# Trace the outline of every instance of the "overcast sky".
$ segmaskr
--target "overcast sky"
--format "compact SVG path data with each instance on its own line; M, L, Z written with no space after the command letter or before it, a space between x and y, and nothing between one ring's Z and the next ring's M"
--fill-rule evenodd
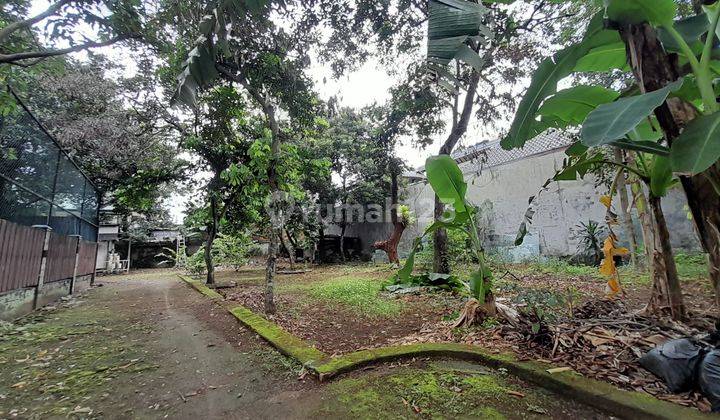
M371 60L359 69L339 79L334 79L329 66L314 62L309 71L310 76L314 79L317 91L322 99L328 99L333 96L337 96L342 106L360 108L376 102L381 104L389 100L389 89L397 82L376 61ZM410 167L417 167L423 165L427 157L437 152L445 138L446 132L437 136L433 144L422 151L412 145L412 139L405 139L397 145L397 154L405 160ZM134 74L136 68L132 60L132 52L122 46L116 45L92 50L111 57L120 64L124 64L126 76ZM467 146L486 139L479 138L479 134L483 122L473 119L465 137L458 146ZM183 213L187 196L175 196L168 202L174 220L178 223L182 222ZM48 8L49 2L45 0L33 0L31 11L32 16ZM77 59L83 59L86 55L82 52L71 55Z

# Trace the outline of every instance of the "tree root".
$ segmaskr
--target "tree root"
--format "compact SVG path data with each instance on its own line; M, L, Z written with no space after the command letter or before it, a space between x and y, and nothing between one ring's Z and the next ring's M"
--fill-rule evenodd
M494 297L489 293L482 305L477 299L472 298L467 301L460 315L451 327L455 328L465 326L469 326L481 324L486 319L492 317L497 317L506 321L517 328L520 324L520 315L516 310L504 304L495 302Z

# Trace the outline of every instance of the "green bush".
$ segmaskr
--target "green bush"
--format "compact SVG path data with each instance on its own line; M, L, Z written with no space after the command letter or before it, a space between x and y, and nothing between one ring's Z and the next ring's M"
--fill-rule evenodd
M473 264L477 264L477 259L474 253L472 245L466 234L459 230L446 230L448 237L448 259L452 269L458 268ZM426 270L432 270L434 254L434 242L431 236L425 245L424 243L422 250L416 254L416 263L417 267Z
M253 249L253 245L248 234L234 235L219 234L213 243L212 249L213 261L216 267L230 267L236 270L247 264L249 256ZM205 245L204 243L200 249L190 256L184 259L185 263L181 266L193 274L199 275L207 272L204 255ZM184 255L184 250L181 250L181 255Z

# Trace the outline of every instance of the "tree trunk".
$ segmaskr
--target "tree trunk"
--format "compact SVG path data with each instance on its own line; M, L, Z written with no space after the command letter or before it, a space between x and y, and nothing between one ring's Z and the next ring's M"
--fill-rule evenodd
M433 235L434 254L433 255L433 271L436 273L450 274L450 267L448 255L448 237L445 229L437 229ZM439 220L442 216L444 211L444 205L440 202L439 198L435 195L434 208L434 216L435 220Z
M288 252L290 263L290 267L293 271L295 266L296 260L296 255L295 253L296 245L287 229L284 229L285 235L287 241L285 244L286 249Z
M395 264L399 264L400 262L397 249L406 225L407 221L399 219L397 209L398 211L399 199L399 187L398 183L399 169L396 165L391 168L391 214L391 221L394 228L388 240L375 242L373 246L376 249L380 249L386 252L390 263Z
M630 205L627 193L626 174L624 171L618 178L617 189L620 200L620 212L622 223L630 245L630 253L632 268L637 269L638 267L637 250L637 239L632 218L629 207ZM614 152L616 163L624 163L623 153L621 149L615 147Z
M683 319L686 315L676 266L670 242L669 232L661 206L661 199L651 195L649 200L653 215L654 229L656 234L653 246L653 288L648 308L655 313L664 313L669 312L673 319Z
M473 109L475 96L480 79L480 75L477 71L473 71L467 90L462 111L458 119L453 121L453 129L439 151L439 155L450 155L458 142L466 132L471 118ZM448 274L450 271L448 255L448 247L447 232L443 229L439 229L435 231L433 238L434 250L434 256L433 271L437 273L443 273ZM436 195L435 200L435 208L434 212L435 220L439 220L442 215L444 210L444 206Z
M278 217L270 217L271 226L270 237L266 267L266 283L264 309L267 314L274 314L276 310L274 299L274 285L276 270L279 236L282 230L282 220ZM279 135L279 127L275 117L275 111L274 107L266 102L263 107L272 133L272 141L271 148L272 156L268 168L268 182L272 197L278 197L279 189L277 170L278 161L280 157L281 141ZM276 216L280 215L282 210L277 210Z
M686 195L689 207L692 214L696 232L703 249L708 254L709 276L715 291L716 304L720 305L720 254L720 235L716 234L720 227L720 198L707 177L720 180L720 169L717 164L705 172L691 177L680 176L680 181ZM621 29L621 35L625 41L635 76L642 92L657 90L680 78L680 72L676 55L667 55L657 39L654 29L648 24L630 25ZM669 101L655 110L655 114L662 129L666 136L669 146L679 136L682 126L695 117L694 110L686 106L680 101L672 102L673 106L668 105Z
M652 270L654 236L654 229L652 219L652 217L649 212L649 208L645 194L641 183L636 179L631 185L631 189L633 192L635 202L635 206L638 212L638 217L641 224L646 265Z
M264 309L267 314L274 314L276 311L274 300L274 282L275 278L277 257L278 241L278 235L276 227L271 228L270 240L268 248L268 255L266 263L266 283L264 301Z
M341 231L339 241L339 249L341 257L341 260L344 264L346 261L345 250L345 246L344 241L345 243L346 222L344 220L341 225ZM344 219L344 214L343 216ZM343 212L344 213L344 209Z
M400 262L398 253L397 248L405 228L405 224L401 222L394 223L394 229L388 240L375 242L373 246L375 249L379 249L385 251L388 256L389 262L395 264L399 264Z
M288 254L288 256L290 264L290 270L294 270L295 263L294 250L293 250L291 245L288 244L288 241L285 240L285 235L284 230L279 233L279 239L282 246Z
M343 176L342 189L343 193L343 197L341 203L341 231L339 241L339 248L341 257L341 261L344 263L346 262L345 249L345 235L347 224L347 214L346 210L347 202L347 181L345 176Z
M217 235L218 222L217 195L217 185L218 181L217 176L210 182L210 221L207 227L208 236L205 244L204 255L206 266L207 275L206 276L206 285L215 285L215 271L212 253L212 247Z

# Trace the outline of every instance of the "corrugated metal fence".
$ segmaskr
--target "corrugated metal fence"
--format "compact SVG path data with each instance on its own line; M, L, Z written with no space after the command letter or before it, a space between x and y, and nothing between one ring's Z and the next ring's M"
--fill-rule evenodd
M96 259L98 243L81 240L80 243L78 252L79 256L77 272L77 276L81 276L93 274L95 270Z
M20 225L0 219L0 293L30 287L38 286L45 236L45 230ZM94 273L97 243L84 240L77 236L65 236L51 232L49 238L44 283L48 283L71 279L77 277L90 275Z
M41 230L23 226L0 219L0 293L7 291L28 287L37 286L42 255L45 232Z

